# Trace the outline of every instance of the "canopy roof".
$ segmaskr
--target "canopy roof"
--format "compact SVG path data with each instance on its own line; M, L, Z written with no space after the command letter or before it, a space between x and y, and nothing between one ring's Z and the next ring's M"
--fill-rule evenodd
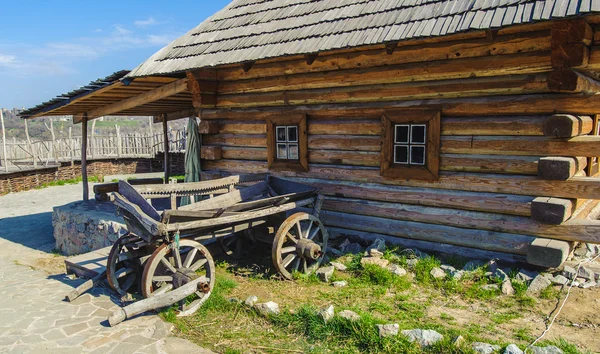
M495 29L507 26L580 15L600 11L600 0L368 0L234 0L229 5L206 20L183 36L168 45L129 73L128 78L182 72L188 70L291 55L308 54L331 50L453 34L470 30Z

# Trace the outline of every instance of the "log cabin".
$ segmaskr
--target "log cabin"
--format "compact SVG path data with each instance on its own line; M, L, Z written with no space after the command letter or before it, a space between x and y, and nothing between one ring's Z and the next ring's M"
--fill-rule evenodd
M600 0L455 0L451 1L379 0L235 0L102 91L68 103L26 112L29 118L53 114L73 114L77 123L107 115L151 114L166 127L167 121L195 115L201 119L203 180L232 174L265 172L320 187L325 197L321 217L333 237L367 239L380 236L398 245L476 257L491 257L549 267L560 266L577 242L600 242L599 116L600 112Z

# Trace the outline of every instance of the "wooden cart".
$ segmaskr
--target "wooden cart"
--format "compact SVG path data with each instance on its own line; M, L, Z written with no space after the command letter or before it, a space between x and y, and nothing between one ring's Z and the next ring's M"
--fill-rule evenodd
M251 231L260 226L266 229L277 230L275 237L271 236L273 264L283 277L291 280L293 271L308 273L319 267L326 251L328 235L318 216L323 199L316 188L263 174L234 176L202 182L162 185L132 185L121 180L111 198L127 225L129 233L119 238L112 248L107 261L107 275L109 286L121 295L138 290L146 298L169 292L201 276L210 280L196 292L193 300L181 305L181 315L193 313L207 299L214 285L215 275L215 264L205 244L219 239L228 251L232 249L239 237L241 231ZM160 211L153 207L157 200L168 201L171 208ZM312 212L297 212L286 218L289 212L302 207L312 207ZM182 198L192 199L192 204L178 207Z

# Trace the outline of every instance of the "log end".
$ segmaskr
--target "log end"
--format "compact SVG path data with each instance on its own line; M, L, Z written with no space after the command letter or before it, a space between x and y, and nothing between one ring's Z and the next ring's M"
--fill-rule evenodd
M565 222L571 217L573 206L573 202L568 199L538 197L533 200L531 204L531 218L535 221L542 223L542 224L559 225Z
M120 308L114 312L113 313L108 319L108 322L111 327L113 327L124 321L127 318L126 313L123 309Z
M529 246L527 252L527 263L546 268L557 268L562 265L569 255L572 243L563 241L540 238L536 238Z

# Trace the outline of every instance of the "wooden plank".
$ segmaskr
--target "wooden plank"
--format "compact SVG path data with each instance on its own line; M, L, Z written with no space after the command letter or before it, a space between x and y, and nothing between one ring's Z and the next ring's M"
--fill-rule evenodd
M334 180L342 180L366 183L379 183L391 185L409 186L439 189L446 189L537 196L548 196L564 198L600 199L600 178L590 177L574 177L566 181L546 181L533 176L511 176L495 174L441 172L438 181L429 182L384 178L379 175L379 169L367 167L358 167L346 168L338 166L311 164L308 172L272 172L272 174L284 177L301 177ZM255 173L259 171L265 172L265 164L247 161L220 160L215 162L207 161L204 167L204 171L210 171L230 173Z
M88 202L89 198L89 191L87 171L87 151L88 137L87 139L88 134L87 130L88 124L88 120L87 116L84 116L82 122L82 133L81 156L81 170L83 190L83 200Z
M164 180L164 184L169 183L170 166L169 155L169 145L168 124L168 120L164 119L162 123L163 133L163 158Z
M89 110L87 113L88 119L91 119L103 116L114 114L143 105L147 103L163 99L187 90L187 79L184 78L165 85L155 89L121 101L108 105Z
M600 137L596 136L580 136L569 139L556 139L545 137L523 137L501 136L475 136L471 137L459 136L443 136L441 149L442 153L473 154L510 155L525 155L546 156L550 155L559 156L582 156L587 157L600 156Z
M180 207L179 210L188 211L199 211L215 209L226 208L230 206L241 202L246 201L263 193L267 190L268 183L264 181L246 188L235 190L223 195L208 199L195 203Z
M593 124L592 118L587 116L575 116L567 114L555 114L546 120L543 127L545 136L554 137L559 137L564 138L590 134L592 132Z

